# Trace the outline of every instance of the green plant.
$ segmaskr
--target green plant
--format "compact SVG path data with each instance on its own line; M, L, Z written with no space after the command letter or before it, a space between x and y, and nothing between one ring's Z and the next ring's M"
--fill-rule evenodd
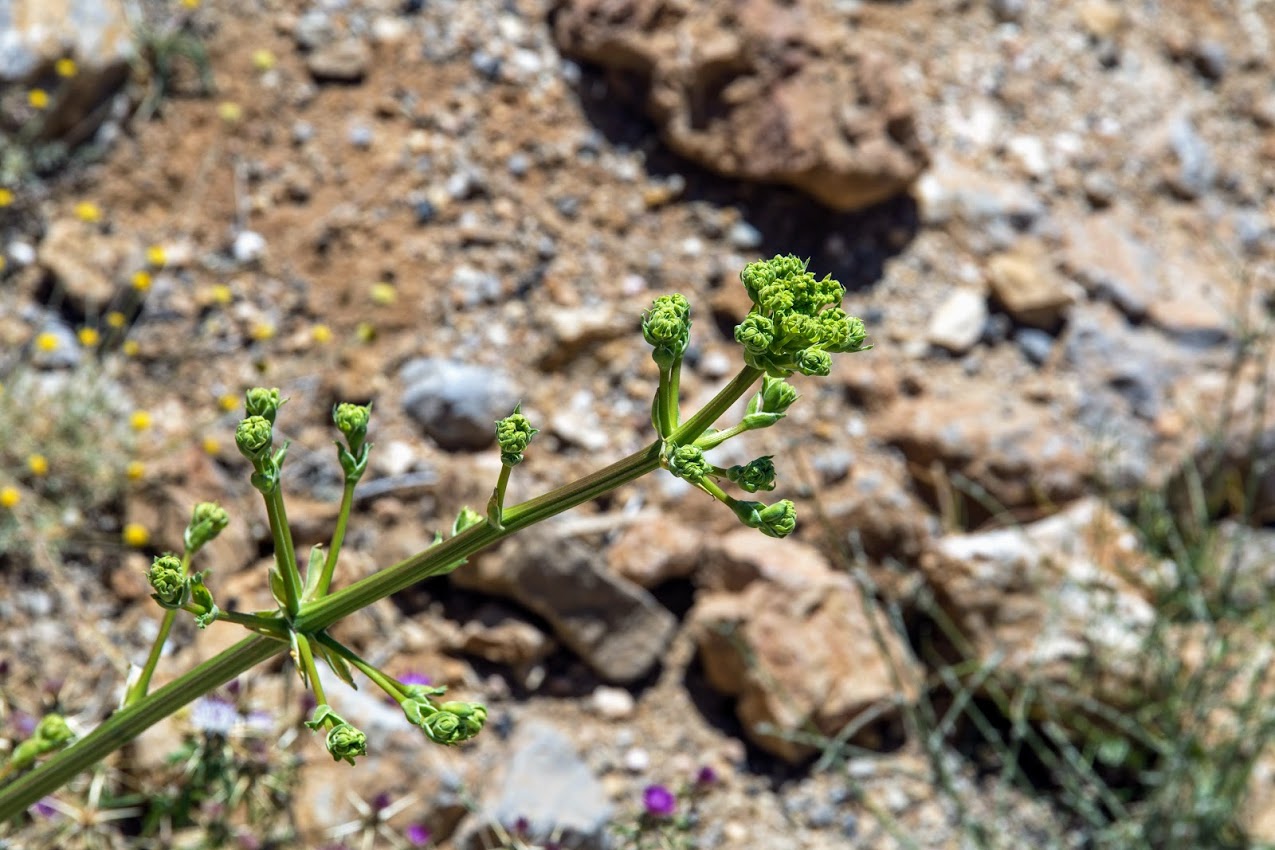
M705 453L739 432L772 426L796 400L796 391L784 380L795 371L826 376L832 354L866 350L864 324L840 310L843 287L828 277L818 281L794 256L750 263L740 275L755 305L742 325L758 332L736 331L746 339L746 366L700 410L682 421L677 382L691 327L690 305L681 294L659 297L641 323L661 373L651 416L659 438L645 448L590 475L521 504L505 506L505 484L537 432L518 410L495 425L503 466L485 515L463 510L446 539L439 535L431 547L340 590L330 588L358 482L368 464L370 407L342 404L334 408L333 419L345 442L336 445L346 484L330 545L314 547L303 564L296 553L286 511L281 473L289 445L275 445L274 424L285 401L276 389L249 389L235 444L252 465L251 483L263 496L274 545L274 565L268 576L277 609L250 613L219 608L203 573L189 571L201 547L227 525L226 513L210 502L195 507L180 554L157 557L148 574L156 601L165 609L164 622L149 659L128 686L123 707L96 729L0 789L0 824L6 821L163 718L257 664L285 651L291 655L303 682L313 691L316 707L307 725L323 734L331 757L352 763L368 749L367 736L329 706L317 669L321 660L348 684L357 670L385 691L430 740L446 745L459 744L481 732L487 712L479 703L440 700L444 689L400 681L378 670L327 632L339 620L417 582L456 570L471 555L507 536L662 467L726 504L745 524L780 538L795 528L795 507L786 499L771 505L730 497L721 486L736 480L749 492L773 486L773 464L768 456L741 468L722 469L708 462ZM219 620L244 626L252 635L151 694L148 683L172 622L181 612L192 614L202 629ZM742 423L722 431L711 431L711 425L761 380Z

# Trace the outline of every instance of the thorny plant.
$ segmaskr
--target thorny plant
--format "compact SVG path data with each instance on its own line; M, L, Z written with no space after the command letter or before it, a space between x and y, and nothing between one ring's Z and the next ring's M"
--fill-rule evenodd
M343 496L329 545L314 547L302 562L297 556L285 506L282 470L290 446L275 444L274 426L285 400L277 389L253 388L245 394L245 416L234 433L238 449L252 464L251 482L263 497L274 546L274 564L267 577L277 608L253 613L218 606L207 573L191 570L197 554L230 523L226 511L212 502L195 505L180 551L156 557L147 574L155 600L165 612L148 659L130 675L119 710L77 742L58 715L46 715L29 739L17 746L3 772L11 781L0 789L1 825L167 716L261 662L286 650L317 704L306 726L322 735L331 757L353 763L369 749L367 735L330 705L317 669L320 661L352 687L356 670L383 690L430 741L453 746L477 736L488 718L481 703L445 699L445 688L400 681L375 667L333 636L328 629L343 618L424 579L451 573L474 554L508 535L595 498L661 467L725 504L746 525L773 537L785 537L795 529L795 505L787 499L771 504L730 496L723 487L733 484L750 494L775 488L775 468L770 456L722 469L708 459L708 452L741 433L774 426L799 396L787 379L796 371L809 376L828 376L834 355L868 349L864 324L841 309L844 287L828 276L818 280L796 256L780 256L746 265L740 277L754 306L734 333L743 348L745 365L702 409L683 421L678 393L681 364L690 340L690 304L682 294L661 295L642 318L642 331L661 375L652 406L652 421L659 438L645 448L590 475L521 504L505 505L507 482L538 431L518 408L495 425L502 467L484 513L463 508L446 538L439 534L429 548L337 591L332 585L358 483L366 469L372 445L367 439L372 407L342 402L333 409L333 421L344 439L337 442L337 457L344 474ZM191 615L201 630L219 621L245 627L252 635L152 693L151 678L177 616ZM710 426L759 383L740 422L721 431Z

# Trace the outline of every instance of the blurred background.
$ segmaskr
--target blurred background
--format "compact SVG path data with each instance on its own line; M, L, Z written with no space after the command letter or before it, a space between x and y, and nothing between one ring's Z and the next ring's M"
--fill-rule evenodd
M417 675L490 707L489 726L472 746L433 747L371 688L328 683L333 705L370 735L358 767L333 762L301 722L309 708L290 666L272 662L167 721L0 832L0 847L892 848L1245 848L1275 845L1275 683L1270 674L1275 555L1275 419L1268 400L1275 238L1275 4L1267 0L225 0L0 0L0 756L55 710L87 732L116 706L130 666L143 662L161 618L143 574L154 555L177 547L195 501L219 500L233 524L198 557L223 607L269 608L270 529L232 436L248 386L278 386L288 398L277 430L293 442L283 480L298 549L328 540L344 480L331 450L334 402L373 402L372 453L336 578L341 585L425 548L464 505L483 506L500 468L492 424L517 402L542 432L512 479L510 499L526 499L647 445L657 371L637 327L655 295L682 291L694 306L682 401L694 411L742 364L732 330L751 306L737 273L756 258L793 252L847 285L846 310L865 319L875 349L839 359L829 379L795 379L802 396L781 425L734 440L713 458L723 466L771 453L801 526L790 540L767 540L685 483L660 472L522 535L449 576L400 593L339 624L339 637L395 676ZM155 680L161 684L239 639L237 626L179 624Z

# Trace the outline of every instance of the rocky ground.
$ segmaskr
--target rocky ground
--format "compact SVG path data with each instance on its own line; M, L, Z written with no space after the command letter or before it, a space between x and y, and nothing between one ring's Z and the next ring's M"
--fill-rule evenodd
M267 765L301 764L283 826L249 818L239 846L297 829L305 846L365 846L356 797L392 816L376 847L420 839L408 825L425 824L438 847L639 845L607 827L634 822L649 784L684 791L666 837L719 848L1214 846L1204 834L1275 842L1275 784L1263 725L1244 727L1234 761L1259 765L1221 805L1235 826L1153 839L1160 808L1188 820L1203 791L1162 792L1120 746L1193 735L1221 759L1236 727L1226 708L1167 697L1151 641L1180 683L1202 668L1255 694L1272 582L1275 424L1266 410L1267 323L1275 281L1275 6L1262 0L1029 3L1022 0L699 0L467 0L149 4L135 9L17 1L0 14L23 47L2 55L0 354L0 483L19 497L0 514L0 743L54 704L87 729L113 707L130 664L143 660L159 620L142 575L151 555L177 544L193 501L218 499L235 521L205 555L219 597L244 610L268 604L269 528L231 437L246 386L278 386L289 399L279 428L293 443L284 480L299 548L327 540L341 486L327 414L336 401L374 402L374 452L337 579L344 582L420 550L467 504L482 506L500 467L490 424L517 402L542 431L511 484L514 499L533 496L647 444L656 371L636 324L655 294L683 291L696 312L682 395L694 410L741 362L731 331L750 306L736 275L748 260L792 251L847 284L846 310L864 318L876 347L798 385L804 395L781 426L730 442L719 465L772 453L803 523L793 539L771 542L666 473L644 479L341 624L341 637L392 672L420 672L492 707L488 732L463 750L431 748L370 691L333 688L336 706L370 733L373 753L351 770L297 730L294 678L274 664L241 684L234 739L268 736ZM125 786L160 772L199 712L158 728L118 759ZM236 628L181 626L158 678L167 679L238 639ZM1204 569L1140 510L1158 493L1170 526L1183 506L1210 523ZM0 846L32 847L66 825L55 817L0 839ZM75 14L76 45L43 38Z

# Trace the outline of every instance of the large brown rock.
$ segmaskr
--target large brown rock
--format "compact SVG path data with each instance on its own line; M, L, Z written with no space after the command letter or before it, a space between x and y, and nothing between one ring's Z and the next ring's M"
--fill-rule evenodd
M523 532L497 552L483 555L450 575L452 583L508 598L546 619L561 643L579 655L599 676L610 682L627 683L646 675L659 661L676 628L676 619L645 590L610 571L596 556L596 550L580 540L557 533L553 523Z
M1127 521L1099 499L1085 498L1058 514L1030 525L972 534L950 534L936 543L934 552L922 559L922 569L935 590L937 603L958 632L949 638L981 665L996 668L1001 685L1061 686L1057 692L1096 698L1118 705L1128 705L1141 697L1142 650L1156 616L1150 600L1161 569L1141 550L1137 534Z
M675 152L727 177L792 185L841 212L874 204L906 189L926 165L927 156L916 132L914 112L890 57L861 47L846 23L822 3L761 0L674 2L670 0L562 0L555 19L555 38L565 54L606 68L619 91L639 103L656 122L665 141Z
M851 739L866 746L880 745L882 729L898 722L903 706L916 697L920 670L880 609L869 607L858 586L847 574L836 572L814 548L792 541L772 541L747 530L725 536L702 570L706 586L719 589L701 592L690 618L709 685L722 693L737 697L736 712L750 741L788 761L797 764L817 750L797 737L811 735L835 736L852 723L864 724Z

